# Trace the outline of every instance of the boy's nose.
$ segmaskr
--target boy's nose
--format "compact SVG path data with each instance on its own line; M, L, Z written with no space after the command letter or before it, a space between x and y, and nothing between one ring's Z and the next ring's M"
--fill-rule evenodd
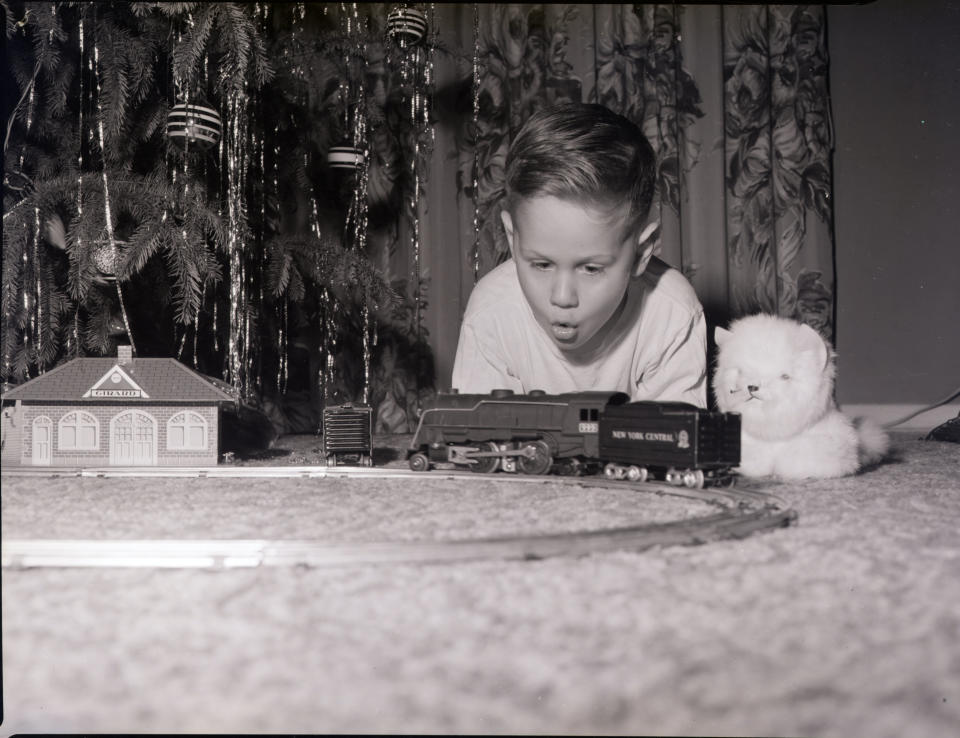
M553 282L551 293L551 302L554 306L564 308L570 308L578 306L578 299L574 281L571 277L560 275Z

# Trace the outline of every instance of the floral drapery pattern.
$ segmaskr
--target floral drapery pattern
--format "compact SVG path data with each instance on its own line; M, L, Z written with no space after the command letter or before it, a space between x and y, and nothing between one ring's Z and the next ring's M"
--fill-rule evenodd
M831 167L832 138L827 80L824 6L786 5L566 4L437 5L438 34L460 52L460 106L439 124L438 153L445 145L449 153L433 166L432 186L445 179L455 182L460 223L455 230L433 218L433 248L428 263L446 276L433 301L463 309L474 281L509 256L499 217L506 152L519 127L537 109L565 99L600 102L640 125L658 154L660 257L684 272L697 291L712 323L763 310L802 319L831 338L833 302ZM438 328L437 365L441 380L452 364L457 332Z
M494 13L479 57L484 70L478 81L478 112L474 146L462 146L460 160L460 182L470 182L476 155L478 192L479 250L474 256L481 264L493 266L507 258L507 246L498 224L499 203L503 195L504 164L509 144L529 116L542 107L566 101L588 100L600 103L638 123L653 146L659 162L658 181L662 197L675 211L679 209L680 189L679 145L688 146L687 156L695 161L697 142L689 140L682 142L677 130L704 114L699 108L699 93L692 78L679 64L680 53L676 6L615 6L599 21L603 26L596 47L594 88L587 92L567 57L572 24L582 18L582 9L575 5L560 5L556 10L535 6L508 5L499 17Z
M741 313L755 307L806 321L830 338L831 292L822 280L823 269L796 267L804 246L808 211L829 226L831 219L831 162L832 138L827 90L827 70L822 9L776 5L738 10L726 25L728 39L724 57L727 242L731 262L746 278L734 281L734 308Z
M509 145L528 117L541 107L568 101L580 101L583 94L581 81L574 73L566 54L570 25L580 16L577 6L565 5L550 13L542 6L508 5L489 15L481 31L483 38L478 60L483 70L476 81L477 118L462 118L463 143L459 148L459 179L464 193L476 199L477 242L471 255L477 276L508 257L507 245L499 221L499 206L503 193L505 159Z
M591 101L598 102L638 123L657 154L659 167L658 180L662 202L679 212L681 193L680 147L685 146L684 159L696 162L698 143L681 135L695 119L703 116L699 90L690 74L683 68L678 15L682 10L675 5L616 6L605 21L598 39L596 85Z

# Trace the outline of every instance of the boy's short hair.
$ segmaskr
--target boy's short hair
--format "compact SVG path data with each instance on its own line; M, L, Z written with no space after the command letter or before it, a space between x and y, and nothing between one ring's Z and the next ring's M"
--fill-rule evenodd
M651 145L637 125L603 105L584 103L565 103L539 110L527 120L510 147L506 161L504 206L510 210L522 199L543 196L580 200L594 206L615 207L627 203L630 207L629 228L638 227L647 218L653 198L656 178L656 157Z

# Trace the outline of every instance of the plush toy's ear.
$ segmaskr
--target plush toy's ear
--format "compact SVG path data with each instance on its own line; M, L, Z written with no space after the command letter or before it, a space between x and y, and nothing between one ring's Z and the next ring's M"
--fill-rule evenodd
M714 334L715 342L717 346L721 346L729 337L732 332L720 326L716 326Z
M801 332L803 339L804 350L812 354L815 360L815 365L822 368L826 367L830 359L830 353L826 343L817 331L807 324L801 324Z

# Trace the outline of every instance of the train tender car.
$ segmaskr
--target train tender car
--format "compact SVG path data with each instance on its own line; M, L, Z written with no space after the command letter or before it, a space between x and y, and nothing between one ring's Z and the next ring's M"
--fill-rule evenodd
M731 468L740 464L741 418L739 414L707 411L690 404L679 402L633 402L607 407L601 416L599 426L599 455L604 463L604 475L610 478L645 481L650 474L675 485L700 488L706 485L732 484Z
M347 403L342 405L330 406L325 407L323 413L323 452L328 466L336 466L340 464L363 466L372 466L372 408L364 405L355 405Z
M433 406L424 410L408 451L409 468L423 472L438 464L449 464L483 474L500 470L542 475L553 469L566 473L577 473L600 465L608 478L642 481L653 475L675 485L698 486L731 482L730 468L739 464L740 415L705 411L684 403L630 402L628 396L619 392L584 392L549 395L536 390L524 395L507 390L496 390L488 395L450 393L438 395Z

